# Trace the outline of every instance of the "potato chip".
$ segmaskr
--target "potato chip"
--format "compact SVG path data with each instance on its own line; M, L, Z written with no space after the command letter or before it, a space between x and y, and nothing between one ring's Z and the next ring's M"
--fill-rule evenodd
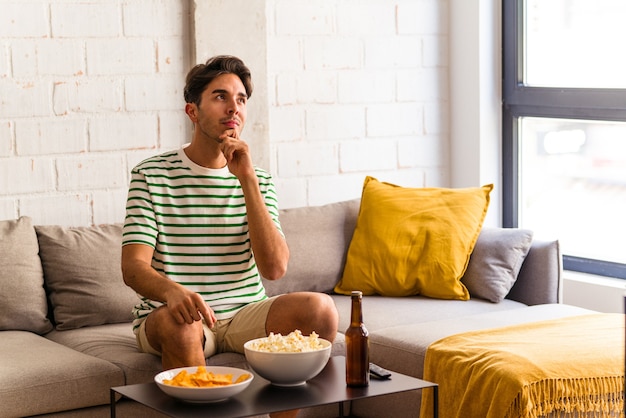
M233 374L216 374L212 372L208 372L204 366L199 366L195 372L190 374L185 370L181 371L171 379L164 379L163 383L174 386L198 388L199 387L214 387L230 385L236 383L240 383L250 378L250 374L245 373L241 375L233 382Z

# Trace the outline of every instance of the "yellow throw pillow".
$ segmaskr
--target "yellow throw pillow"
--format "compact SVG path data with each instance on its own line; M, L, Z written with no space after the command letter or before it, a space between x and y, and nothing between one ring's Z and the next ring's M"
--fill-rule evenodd
M360 209L354 234L350 244L343 276L334 289L339 294L349 294L353 290L360 290L366 295L378 294L388 296L398 296L421 295L434 298L468 300L469 292L460 280L464 274L487 212L492 184L476 188L449 189L443 188L406 188L383 182L368 176L364 182Z

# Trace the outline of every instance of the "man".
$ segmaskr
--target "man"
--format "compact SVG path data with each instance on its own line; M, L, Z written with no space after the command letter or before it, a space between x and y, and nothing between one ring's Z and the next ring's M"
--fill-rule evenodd
M161 356L164 369L205 364L205 358L217 353L229 351L243 353L243 344L250 339L267 336L270 332L286 334L298 328L306 335L314 331L327 340L333 341L337 332L338 316L334 304L328 295L310 292L297 292L270 298L266 296L260 276L270 280L279 279L285 274L289 257L289 250L280 227L276 197L271 177L265 170L254 167L248 146L240 137L246 120L246 105L253 89L249 70L240 59L230 56L218 56L194 67L188 74L184 91L186 114L194 126L191 143L181 149L148 159L133 169L123 235L122 266L124 282L142 296L141 302L134 310L134 329L140 350Z

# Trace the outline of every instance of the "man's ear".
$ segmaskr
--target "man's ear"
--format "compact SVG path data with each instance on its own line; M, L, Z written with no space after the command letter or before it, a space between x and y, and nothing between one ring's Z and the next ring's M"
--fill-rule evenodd
M185 112L193 123L197 122L197 112L198 110L196 104L192 103L187 103L185 106Z

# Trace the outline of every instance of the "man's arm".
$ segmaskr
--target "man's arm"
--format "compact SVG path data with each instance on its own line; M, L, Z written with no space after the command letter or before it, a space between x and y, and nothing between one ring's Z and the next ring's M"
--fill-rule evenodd
M140 244L128 244L122 247L122 270L124 282L139 294L149 299L165 303L175 320L180 323L190 323L204 318L208 326L212 327L216 320L215 315L199 294L189 290L159 273L151 266L151 262L154 250L151 246Z
M286 241L277 228L270 215L260 190L256 173L253 166L248 146L244 141L239 140L237 133L233 130L229 130L219 137L222 141L220 148L226 158L229 169L239 180L243 190L246 207L251 245L260 275L269 280L277 280L285 274L289 258L289 251Z
M271 217L259 188L257 176L256 175L252 178L248 178L245 182L240 180L244 194L246 205L249 231L252 249L254 253L257 266L261 276L269 280L276 280L281 278L286 273L289 256L289 250L286 241L276 226Z

